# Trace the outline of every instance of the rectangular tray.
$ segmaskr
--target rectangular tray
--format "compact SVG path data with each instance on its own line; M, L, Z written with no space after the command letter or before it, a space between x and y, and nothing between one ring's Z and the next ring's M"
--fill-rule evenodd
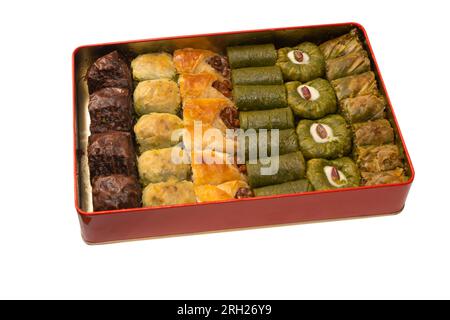
M75 206L80 221L82 238L88 243L97 243L224 230L288 224L323 220L399 213L403 209L409 190L414 178L414 170L375 58L365 30L362 26L356 23L335 24L269 29L151 39L84 46L78 47L73 53L73 107ZM142 208L97 212L92 212L91 188L89 181L86 151L89 133L88 92L84 76L88 67L99 57L116 49L134 55L158 50L171 51L180 48L192 47L222 52L229 45L266 43L273 43L277 46L292 46L304 41L321 42L349 32L353 27L358 29L371 60L379 85L380 91L386 96L388 104L387 114L396 132L396 142L403 148L406 161L406 171L410 179L404 183L312 192L300 194L281 195L204 203Z

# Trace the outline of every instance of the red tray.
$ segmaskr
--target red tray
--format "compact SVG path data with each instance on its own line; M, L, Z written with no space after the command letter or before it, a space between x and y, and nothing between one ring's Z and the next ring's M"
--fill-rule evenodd
M185 36L152 39L83 46L76 48L73 55L74 169L75 191L75 206L78 214L83 239L88 243L97 243L224 230L277 225L323 220L391 214L399 213L403 209L409 190L414 178L414 170L366 32L362 26L356 23L337 24L281 28ZM272 42L279 46L294 45L303 41L323 41L346 33L353 28L358 28L373 64L373 70L377 76L380 89L386 96L388 103L388 116L395 129L398 142L403 148L405 155L406 169L410 179L404 183L312 192L300 194L282 195L194 204L95 212L91 212L91 193L87 169L86 149L89 132L89 117L87 109L88 95L84 76L88 66L100 56L116 49L134 54L160 50L173 50L178 48L193 47L221 51L228 45Z

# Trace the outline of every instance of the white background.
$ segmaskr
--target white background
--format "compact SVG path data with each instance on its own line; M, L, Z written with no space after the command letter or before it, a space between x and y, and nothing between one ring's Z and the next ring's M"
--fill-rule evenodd
M0 166L1 209L0 214L0 298L450 298L450 254L449 129L450 125L449 36L450 26L446 1L272 1L268 2L232 1L108 1L77 1L70 5L66 2L24 1L2 2L0 10L0 120L1 153ZM400 215L394 216L182 237L89 247L81 240L76 212L73 205L72 146L71 53L79 45L104 42L211 32L342 22L359 21L367 30L417 172L405 209Z

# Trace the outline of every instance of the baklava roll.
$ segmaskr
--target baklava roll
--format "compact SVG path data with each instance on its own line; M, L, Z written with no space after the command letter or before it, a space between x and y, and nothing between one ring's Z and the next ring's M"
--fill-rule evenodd
M140 153L142 153L148 150L165 148L173 146L177 144L181 141L183 128L184 128L182 119L175 115L167 113L150 113L139 118L139 119L134 127L134 130Z
M341 157L350 153L352 145L351 133L343 117L335 114L316 120L301 120L297 127L297 133L299 140L300 149L305 157L306 159L317 158L333 159Z
M90 116L90 129L91 133L99 133L109 131L130 131L133 124L133 111L131 97L128 89L120 88L103 88L90 95L89 100L88 108Z
M307 162L306 176L313 186L315 190L326 190L342 188L355 187L360 186L360 173L356 164L348 157L345 157L334 160L316 159L312 159Z
M195 185L194 188L198 203L199 202L216 201L234 199L238 199L252 197L253 193L246 182L242 180L233 180L235 181L230 181L217 185L213 185L209 184L205 185Z
M294 152L299 150L299 146L298 139L297 135L294 129L286 129L284 130L277 130L277 138L275 138L275 132L272 130L267 130L264 137L260 130L253 136L243 136L244 141L245 145L245 149L246 159L251 159L259 157L260 150L259 146L264 145L267 152L267 156L273 156L272 149L276 150L279 155L290 153Z
M322 54L319 49L315 44L308 42L304 42L292 48L287 47L278 50L278 55L277 64L281 69L285 80L294 81L307 82L317 78L322 77L325 73L325 61Z
M178 86L174 81L167 79L160 79L156 80L148 80L139 82L134 91L134 107L137 114L142 115L154 112L163 113L168 113L177 114L180 108L181 99Z
M364 50L361 42L358 37L357 29L352 29L350 32L342 36L327 41L321 44L319 47L325 59L331 59L347 55L352 53L359 52Z
M402 183L407 181L408 177L404 173L404 169L400 168L395 168L397 169L387 171L375 172L361 172L362 180L362 185L368 186L387 184Z
M326 75L328 80L332 80L348 76L360 74L371 70L371 64L366 52L367 51L361 51L349 54L338 58L330 59L326 61Z
M263 110L287 107L286 90L284 85L239 85L233 87L233 97L237 107L240 111Z
M383 97L378 95L370 94L341 100L339 104L339 108L341 113L348 122L351 123L365 122L365 121L381 119L385 116L386 101Z
M183 181L170 180L165 182L153 183L149 184L144 188L142 197L143 207L157 206L170 205L185 204L196 203L196 197L194 191L194 187L192 182L183 180Z
M283 76L281 70L278 66L268 66L266 67L253 67L237 69L232 69L231 74L232 82L234 86L239 85L279 85L283 84Z
M328 81L320 78L302 84L297 81L289 82L285 84L286 88L288 105L292 109L294 113L302 118L309 119L316 119L321 118L331 113L335 113L337 108L336 96L333 89Z
M232 87L231 82L227 79L221 79L215 74L211 73L207 73L189 74L185 73L185 74L180 75L179 79L180 93L183 100L201 98L228 99L232 97Z
M92 193L93 207L94 211L114 210L132 208L137 208L141 206L141 188L137 180L134 176L130 176L118 174L114 174L114 175L94 177L92 185Z
M393 143L395 138L393 129L390 124L388 120L384 119L378 119L380 120L370 121L362 123L353 124L354 144L358 146L376 145L389 144Z
M339 101L348 98L354 98L352 97L374 94L376 95L379 94L374 72L369 71L358 75L345 77L331 81L331 83L336 93L336 95Z
M274 66L277 59L277 52L273 44L263 44L259 45L255 45L235 46L227 48L227 54L230 65L230 67L234 69L239 68L251 67Z
M355 148L355 158L358 165L361 171L370 172L377 172L391 170L403 166L402 160L402 156L400 150L398 146L393 144L386 144L388 145L374 146L364 146Z
M267 186L253 189L253 194L254 192L255 197L276 195L289 194L299 193L312 191L314 190L312 186L307 179L300 179L302 180L297 180L274 185Z
M189 154L179 147L167 148L144 151L138 159L138 169L141 182L144 186L150 183L156 183L171 180L177 181L188 180L190 176Z
M127 132L111 131L94 134L89 137L87 150L90 175L91 180L92 179L97 176L108 176L113 174L136 175L136 157L131 134Z
M219 77L221 80L230 78L230 68L227 58L218 54L208 50L188 48L174 50L173 60L176 68L179 74L192 73L212 73Z
M252 188L256 188L271 185L302 179L305 175L305 161L301 152L295 152L275 157L270 157L263 159L258 159L254 164L252 160L246 163L246 168L249 184Z
M246 181L246 178L236 164L235 158L231 155L213 151L197 151L191 153L192 179L195 185L218 185L225 182L237 180L242 181Z
M130 69L124 58L120 55L118 51L114 51L97 59L87 70L86 77L88 88L90 94L103 88L114 87L119 88L123 88L131 90L132 86L132 78Z
M172 55L168 53L164 52L159 52L153 53L142 54L136 57L131 63L132 72L134 80L139 81L161 79L174 79L176 75L176 70L173 61Z
M287 129L294 128L294 117L291 108L280 108L276 109L257 111L249 111L245 112L243 111L239 112L240 128L245 129Z
M239 127L238 111L230 100L226 99L189 99L185 101L183 108L183 118L185 129L185 135L183 139L186 149L190 150L197 149L215 149L224 153L227 148L231 148L234 154L235 142L234 131L232 136L227 137L227 129L234 129Z

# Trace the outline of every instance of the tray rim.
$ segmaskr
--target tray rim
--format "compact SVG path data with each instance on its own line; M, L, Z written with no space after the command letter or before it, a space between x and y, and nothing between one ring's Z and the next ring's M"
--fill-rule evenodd
M169 209L181 207L206 206L227 203L247 201L259 201L268 199L311 196L322 194L347 192L376 189L397 187L411 185L415 177L415 171L408 151L393 107L381 73L366 30L360 23L354 22L344 22L342 23L320 24L314 25L281 27L245 30L186 35L162 37L125 41L121 41L82 45L75 48L72 54L72 64L73 124L73 134L74 184L75 208L78 214L85 217L104 215L158 211L165 209ZM392 119L397 127L398 136L403 148L406 162L407 162L411 172L410 178L406 182L381 185L369 186L363 186L330 190L324 190L278 195L274 195L251 198L223 200L200 203L181 204L134 208L91 212L87 212L80 208L78 194L77 163L77 98L76 74L75 61L77 53L81 50L87 48L111 45L118 45L153 41L168 40L196 37L203 37L247 33L267 32L326 27L339 27L341 26L353 26L359 29L363 34L370 54L373 60L374 68L377 72L379 79L379 84L383 89L392 115Z

